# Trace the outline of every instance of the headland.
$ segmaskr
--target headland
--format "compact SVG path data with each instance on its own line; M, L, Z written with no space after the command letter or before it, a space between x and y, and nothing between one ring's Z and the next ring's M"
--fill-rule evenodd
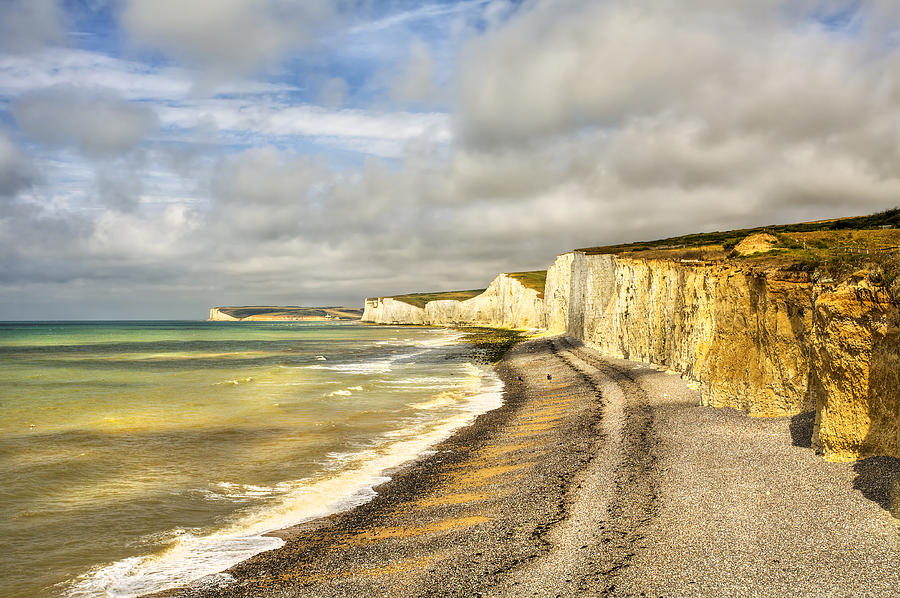
M362 310L356 308L342 307L309 307L287 306L245 306L235 307L222 306L210 308L208 321L238 321L247 322L270 321L323 321L346 320L359 320L362 315Z

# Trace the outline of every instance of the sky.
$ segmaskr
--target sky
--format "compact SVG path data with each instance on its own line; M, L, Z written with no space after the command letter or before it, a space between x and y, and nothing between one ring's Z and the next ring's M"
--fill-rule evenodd
M362 305L365 296L485 287L499 272L541 269L572 248L727 229L870 213L900 205L900 4L894 0L422 0L0 0L0 320L202 318L215 305Z

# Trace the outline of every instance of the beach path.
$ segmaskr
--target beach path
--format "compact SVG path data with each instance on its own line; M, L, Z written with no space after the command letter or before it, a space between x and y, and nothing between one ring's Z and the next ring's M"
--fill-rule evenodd
M699 396L678 377L650 365L605 357L568 339L556 337L525 342L509 352L497 368L506 385L504 406L487 414L437 447L436 453L397 473L372 502L354 510L280 532L287 542L283 548L258 555L228 571L235 579L226 585L199 584L160 595L176 596L896 596L900 590L900 537L896 521L887 510L888 485L898 472L896 460L877 460L864 464L827 463L808 449L809 417L757 419L732 410L700 407Z

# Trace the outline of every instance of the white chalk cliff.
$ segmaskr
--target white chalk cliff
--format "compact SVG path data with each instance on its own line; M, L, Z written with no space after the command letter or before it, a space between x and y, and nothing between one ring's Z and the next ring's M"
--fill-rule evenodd
M479 295L465 300L438 300L428 302L423 309L389 297L367 299L362 321L383 324L420 324L436 326L453 326L458 325L529 329L543 327L543 301L538 291L527 287L517 280L504 273L496 277L486 290Z
M664 366L699 384L704 405L733 408L758 416L794 415L815 410L814 446L832 460L849 460L875 455L900 456L900 311L883 288L871 285L863 274L843 283L813 283L808 277L787 272L758 272L731 262L688 263L674 260L648 259L576 251L560 255L548 269L544 296L502 273L483 294L464 301L431 301L422 309L387 297L367 301L363 321L392 324L463 325L528 329L540 327L575 337L603 352Z

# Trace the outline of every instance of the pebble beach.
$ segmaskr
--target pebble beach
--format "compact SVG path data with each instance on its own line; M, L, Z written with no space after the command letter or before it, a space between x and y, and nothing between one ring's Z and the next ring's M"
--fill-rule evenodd
M760 419L731 410L700 407L698 394L677 376L651 365L610 358L560 336L526 341L511 349L495 368L505 384L504 406L484 414L415 463L398 469L369 504L276 533L287 542L282 548L257 555L226 572L156 596L205 597L384 596L896 596L900 587L900 526L892 514L892 486L900 474L895 458L848 463L827 463L807 446L812 421L806 417Z

